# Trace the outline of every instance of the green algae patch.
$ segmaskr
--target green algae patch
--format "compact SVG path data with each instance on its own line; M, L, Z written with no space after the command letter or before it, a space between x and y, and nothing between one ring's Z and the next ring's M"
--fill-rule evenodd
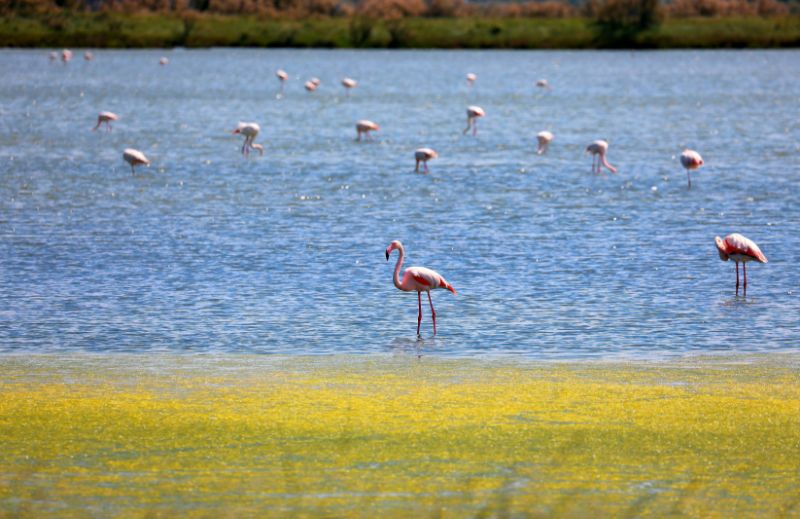
M554 364L504 360L456 360L386 356L347 357L151 356L0 356L0 516L245 516L557 516L562 517L671 515L701 517L798 516L800 508L800 357L791 355L664 362Z

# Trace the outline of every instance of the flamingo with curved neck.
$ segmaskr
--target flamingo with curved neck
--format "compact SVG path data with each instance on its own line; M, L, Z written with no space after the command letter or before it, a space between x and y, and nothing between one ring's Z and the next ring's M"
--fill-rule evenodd
M423 291L427 293L432 316L434 336L436 335L436 314L432 302L430 291L439 288L447 289L456 295L456 290L438 273L430 269L423 267L410 267L406 269L401 280L399 275L405 256L405 249L400 241L395 240L390 243L386 250L385 255L388 262L392 250L399 250L399 256L393 274L393 283L399 290L408 292L417 291L418 295L418 316L417 335L420 336L420 328L422 317L422 313L421 294Z

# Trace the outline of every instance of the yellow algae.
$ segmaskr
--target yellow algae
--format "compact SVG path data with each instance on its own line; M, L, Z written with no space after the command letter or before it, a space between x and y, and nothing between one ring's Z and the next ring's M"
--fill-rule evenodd
M0 516L315 516L338 517L589 516L800 517L800 357L792 355L738 358L709 358L657 363L541 363L506 360L457 360L409 357L105 356L0 356Z

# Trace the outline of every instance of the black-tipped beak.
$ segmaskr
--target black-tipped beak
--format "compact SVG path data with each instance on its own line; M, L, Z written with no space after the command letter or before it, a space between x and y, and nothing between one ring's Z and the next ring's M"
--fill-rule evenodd
M386 250L385 257L386 255L386 259L388 262L390 254L388 251L387 252Z

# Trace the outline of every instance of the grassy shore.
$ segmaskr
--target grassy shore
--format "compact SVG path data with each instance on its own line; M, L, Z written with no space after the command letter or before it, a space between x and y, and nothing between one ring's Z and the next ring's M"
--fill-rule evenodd
M800 358L793 356L695 359L670 363L618 363L540 364L516 360L472 361L390 356L309 358L226 356L97 356L0 357L0 517L134 516L461 517L592 516L788 517L800 513Z
M585 49L611 47L661 48L800 47L800 16L790 16L778 18L705 18L668 20L656 28L630 35L604 34L588 19L545 19L413 18L391 21L374 21L355 18L318 18L299 21L236 16L195 15L184 17L154 14L137 15L74 13L66 12L38 17L7 16L0 19L0 47L78 47L109 48L243 46L253 47L408 48L424 48Z

